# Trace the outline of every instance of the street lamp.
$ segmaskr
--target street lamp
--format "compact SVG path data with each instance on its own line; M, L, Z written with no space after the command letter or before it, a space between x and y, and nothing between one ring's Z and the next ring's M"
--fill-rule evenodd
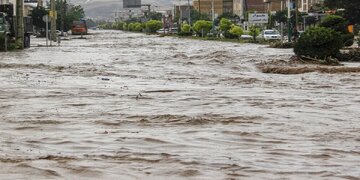
M291 42L291 10L290 6L291 4L291 0L288 0L288 18L287 16L288 22L288 42Z

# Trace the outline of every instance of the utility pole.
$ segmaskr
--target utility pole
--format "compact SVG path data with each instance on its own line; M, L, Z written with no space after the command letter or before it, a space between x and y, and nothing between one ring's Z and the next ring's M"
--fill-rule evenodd
M61 35L64 36L64 29L65 15L65 14L66 9L65 11L66 6L65 8L66 4L66 0L61 0Z
M295 39L297 39L297 34L299 31L299 25L298 27L299 22L298 11L299 13L298 8L298 0L295 0L295 4L294 2L295 6L295 23L296 35Z
M178 1L179 13L179 18L178 25L179 29L178 27L179 30L181 28L182 20L182 11L181 4L181 0Z
M215 23L214 25L215 21L215 15L214 4L214 0L212 0L212 29L213 33L215 30Z
M188 22L190 26L191 24L191 11L190 0L188 0Z
M199 10L199 20L201 20L201 0L198 0Z
M17 41L20 41L20 49L24 49L24 8L24 1L22 0L16 0L16 12L17 26L16 31L17 29L16 37Z
M281 39L283 43L284 40L284 24L282 20L281 22L280 28L281 30ZM281 11L285 10L283 8L284 5L283 0L281 0Z
M288 42L291 42L291 7L290 9L291 1L289 0L288 1L287 5L288 3L288 18L287 16L288 20L288 24L287 22L288 30Z
M51 0L50 3L50 10L51 26L51 39L52 41L56 41L56 17L57 15L55 5L55 0Z

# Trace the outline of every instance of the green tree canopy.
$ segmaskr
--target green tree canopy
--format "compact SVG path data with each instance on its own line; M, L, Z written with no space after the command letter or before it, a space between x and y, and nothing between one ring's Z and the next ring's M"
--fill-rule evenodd
M228 19L227 18L223 18L220 20L219 29L224 32L228 32L230 30L233 23Z
M328 8L335 9L344 8L345 10L343 13L344 18L348 20L352 24L360 24L360 1L358 0L325 0L324 2L325 6L330 7Z
M323 59L330 56L335 56L339 53L340 47L341 49L343 45L340 33L328 28L322 27L313 27L303 33L298 40L295 45L294 51L296 55L301 56L307 56L315 58L321 58Z
M256 27L258 26L252 25L254 26L250 26L249 31L249 35L252 36L254 42L255 40L256 42L256 37L260 35L260 28Z
M151 20L147 22L146 25L146 29L151 33L157 33L155 32L162 28L163 25L161 21L155 20Z
M199 20L198 22L197 20L193 26L193 30L197 33L197 35L201 36L205 36L212 28L212 22L210 21L203 20Z
M229 32L234 35L238 37L238 38L242 37L240 36L243 35L243 30L240 26L232 25L230 31Z
M46 24L43 20L42 17L48 14L48 11L43 7L37 7L33 9L30 15L33 21L33 25L38 28L42 28L44 29L46 28Z
M61 25L61 21L64 21L64 31L66 31L70 30L72 25L73 21L78 21L84 18L85 17L85 13L83 8L79 5L76 5L68 4L66 0L56 0L56 9L58 17L57 25L57 29L62 29ZM64 17L61 16L64 15Z

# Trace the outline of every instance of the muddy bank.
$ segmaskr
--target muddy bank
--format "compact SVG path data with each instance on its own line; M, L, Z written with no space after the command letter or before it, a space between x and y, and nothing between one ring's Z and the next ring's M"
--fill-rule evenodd
M13 179L210 179L355 179L360 176L359 133L360 76L356 73L325 73L315 72L288 76L263 73L258 69L258 63L269 63L273 60L289 59L293 55L292 50L267 48L261 45L191 40L168 37L160 37L114 31L98 31L84 39L74 39L62 42L62 46L53 48L35 47L46 43L36 38L33 48L20 52L0 54L0 117L2 124L0 128L0 176ZM356 65L345 64L352 67Z
M257 66L260 71L264 73L283 74L300 74L316 72L319 73L327 73L331 74L348 73L360 73L360 64L356 63L349 64L349 63L334 65L326 65L314 62L309 62L301 60L295 57L292 57L288 60L275 60L264 62L258 63Z

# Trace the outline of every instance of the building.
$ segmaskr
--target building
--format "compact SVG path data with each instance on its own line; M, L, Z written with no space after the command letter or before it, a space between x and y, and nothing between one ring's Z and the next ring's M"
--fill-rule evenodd
M175 5L174 8L174 17L178 16L182 18L182 20L188 20L190 13L193 8L193 6L192 5L188 6L190 5Z
M214 9L216 16L225 13L232 13L237 15L241 17L247 12L273 12L283 10L287 8L288 4L288 0L214 0ZM211 15L212 9L212 0L193 0L194 8L202 13ZM325 0L296 0L297 1L298 8L300 12L309 12L315 4L320 4ZM294 4L295 0L290 0Z
M318 5L323 3L323 0L298 0L301 2L298 2L299 6L299 11L302 12L308 12L312 10L315 5Z
M214 2L214 7L215 17L225 13L233 13L233 0L193 0L193 5L196 10L202 13L207 14L210 16L211 16L212 12L212 2Z

